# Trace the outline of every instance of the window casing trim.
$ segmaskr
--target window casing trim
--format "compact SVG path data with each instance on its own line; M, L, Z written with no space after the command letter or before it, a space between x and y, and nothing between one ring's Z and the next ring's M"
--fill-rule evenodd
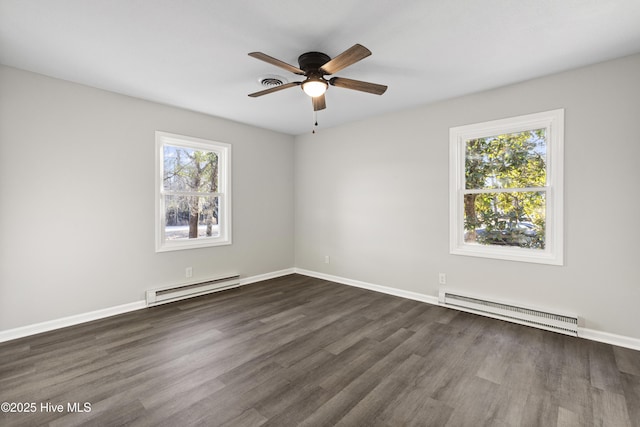
M450 214L450 254L506 260L557 265L564 265L563 226L563 175L564 153L564 108L543 112L450 128L449 157L450 161L449 180ZM465 178L465 144L469 139L490 137L496 135L521 132L545 128L547 133L546 185L542 189L546 192L545 233L545 250L537 250L515 247L502 247L494 245L473 245L464 243L464 206ZM479 192L502 192L501 188L489 190L475 190ZM525 190L538 191L542 188L526 189ZM513 191L518 189L510 188L503 191Z
M164 132L156 131L155 136L155 246L156 252L162 252L226 245L232 244L232 237L231 164L231 145L226 143ZM195 195L203 195L220 198L218 213L220 220L219 229L220 233L219 237L211 237L173 241L165 239L165 227L166 221L164 205L164 195L169 195L175 192L164 190L163 175L163 146L168 145L186 148L194 148L218 153L218 171L219 175L218 192L206 193L191 192ZM179 192L184 194L189 192Z

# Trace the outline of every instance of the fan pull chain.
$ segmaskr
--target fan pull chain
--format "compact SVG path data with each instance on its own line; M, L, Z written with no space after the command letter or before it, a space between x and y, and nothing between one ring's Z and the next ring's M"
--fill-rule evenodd
M314 111L314 123L315 121L314 126L316 127L318 126L317 117L317 111ZM312 130L312 134L315 134L316 133L315 128Z

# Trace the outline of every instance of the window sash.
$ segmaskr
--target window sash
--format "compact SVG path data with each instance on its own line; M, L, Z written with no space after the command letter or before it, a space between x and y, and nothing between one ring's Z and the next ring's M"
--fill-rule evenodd
M225 211L224 207L225 201L223 195L211 196L207 193L200 193L194 197L218 198L217 223L214 225L219 232L217 236L199 236L195 239L189 239L190 243L201 240L206 240L210 241L213 239L219 239L223 236L224 228L223 226L226 221L224 217ZM170 226L166 225L167 221L166 213L167 211L166 197L163 197L161 204L161 209L164 214L162 219L163 227L161 227L162 237L165 242L169 241L169 244L178 244L188 241L183 238L172 240L167 239L167 230ZM206 225L199 224L197 228L206 227ZM168 197L172 195L164 195Z
M225 194L221 192L201 192L185 191L165 190L161 190L161 195L172 196L184 196L207 197L221 197Z
M543 186L545 187L540 187L506 188L500 188L478 189L464 189L460 190L462 194L478 194L501 193L526 192L543 192L549 190L549 186Z

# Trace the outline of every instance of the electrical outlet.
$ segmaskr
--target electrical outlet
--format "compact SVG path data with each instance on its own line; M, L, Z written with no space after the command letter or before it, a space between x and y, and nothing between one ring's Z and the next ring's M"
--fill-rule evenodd
M185 272L185 277L188 278L192 277L193 275L193 271L192 267L186 267Z
M329 255L325 255L325 264L330 264L330 257Z
M444 285L446 285L446 273L439 273L439 284Z

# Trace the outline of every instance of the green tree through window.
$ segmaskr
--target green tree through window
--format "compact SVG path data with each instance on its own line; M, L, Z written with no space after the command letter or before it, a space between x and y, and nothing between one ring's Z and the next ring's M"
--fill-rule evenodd
M465 242L470 243L504 245L544 249L545 245L545 225L546 145L545 128L528 131L467 140L465 146L465 184L464 207Z

